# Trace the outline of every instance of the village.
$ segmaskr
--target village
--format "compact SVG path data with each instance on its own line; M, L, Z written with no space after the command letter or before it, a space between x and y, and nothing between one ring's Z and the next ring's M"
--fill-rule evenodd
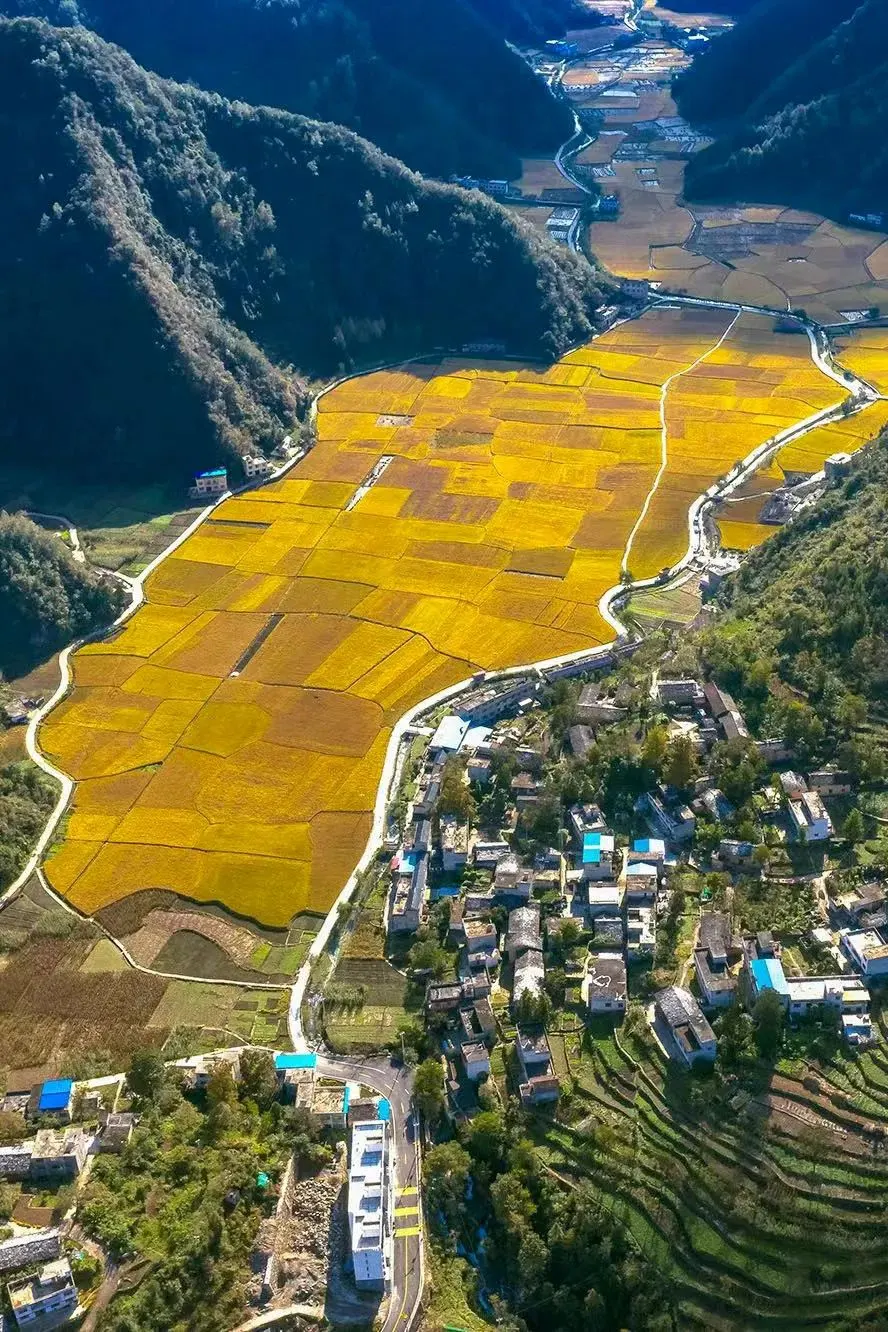
M608 678L550 681L530 677L477 687L459 700L459 710L433 714L401 806L402 827L389 826L390 880L386 927L402 955L409 939L417 980L430 960L425 1005L426 1030L442 1058L450 1114L458 1120L483 1107L497 1042L504 1042L510 1089L525 1107L557 1102L562 1090L545 1033L555 1014L580 1013L591 1026L603 1019L619 1025L633 1004L642 1011L662 1054L681 1068L713 1064L718 1054L717 1018L735 1004L752 1013L766 990L778 996L785 1023L797 1025L808 1016L831 1022L849 1048L874 1042L869 990L888 972L888 917L882 878L840 869L845 842L840 822L856 784L850 773L829 765L798 771L792 746L780 738L754 739L734 698L712 681L663 674L627 660ZM604 783L599 779L601 754L609 754Z
M245 1046L167 1062L164 1078L194 1105L211 1108L222 1086L251 1093L258 1076L267 1078L271 1099L292 1115L294 1126L305 1125L320 1144L319 1161L301 1173L296 1162L257 1173L253 1188L265 1214L253 1246L248 1296L251 1305L265 1309L290 1303L317 1304L319 1313L331 1299L345 1320L372 1318L383 1294L391 1288L397 1192L391 1104L358 1079L325 1076L314 1053L274 1052ZM62 1326L82 1316L92 1306L108 1255L85 1237L78 1212L96 1161L109 1154L121 1156L132 1143L145 1102L132 1072L81 1081L62 1077L38 1083L30 1093L0 1097L0 1196L6 1221L0 1228L0 1327ZM229 1192L224 1200L227 1211L239 1206L240 1192Z

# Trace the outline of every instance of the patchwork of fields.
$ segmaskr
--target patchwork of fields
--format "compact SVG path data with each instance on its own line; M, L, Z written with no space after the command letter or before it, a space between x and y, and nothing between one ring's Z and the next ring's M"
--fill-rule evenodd
M765 318L745 316L729 331L731 312L663 308L617 328L549 368L449 360L351 379L321 399L317 445L288 478L228 500L149 578L147 603L110 639L85 647L73 658L75 689L40 729L41 747L78 784L66 839L45 867L54 888L90 914L141 890L167 889L279 928L301 912L326 913L363 850L392 726L409 707L472 673L577 652L611 637L597 607L602 594L619 579L626 543L661 466L660 388L677 374L665 397L669 460L632 551L633 574L642 577L683 555L689 501L763 439L835 398L837 390L812 367L805 338L775 336Z
M659 282L670 291L700 298L784 308L790 303L825 323L841 323L847 311L864 310L884 303L888 276L888 241L881 233L839 224L812 213L770 205L699 205L682 198L686 162L707 141L680 119L668 85L674 69L687 63L689 57L661 40L650 40L628 52L591 54L584 62L572 65L563 80L573 105L599 117L595 141L576 158L577 167L590 168L603 191L620 195L620 219L593 223L588 234L590 251L616 275Z

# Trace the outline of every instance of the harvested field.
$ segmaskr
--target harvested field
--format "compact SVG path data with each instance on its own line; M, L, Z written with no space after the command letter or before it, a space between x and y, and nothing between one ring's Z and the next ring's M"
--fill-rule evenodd
M552 160L545 159L523 159L522 164L522 175L514 182L524 196L539 197L546 188L570 188L571 184L560 172Z
M350 380L320 400L319 443L291 477L226 501L147 585L149 601L115 637L75 654L73 691L41 728L41 746L78 781L67 839L46 864L51 883L85 912L103 911L126 897L165 891L281 930L302 913L326 914L364 848L392 726L408 707L475 672L554 657L591 647L611 636L597 609L601 595L619 579L624 547L660 465L659 391L666 379L707 358L669 392L670 463L632 556L634 574L658 569L684 551L687 505L708 483L781 425L808 415L824 401L824 383L811 366L805 339L774 338L768 320L748 319L720 353L712 353L729 320L721 311L659 309L618 327L550 367L451 358ZM144 911L126 928L155 959L177 932L210 941L245 971L256 965L213 927L184 923L161 938ZM350 497L384 454L393 460L353 509ZM166 955L180 960L202 945L180 939ZM352 456L357 464L344 482L342 461Z

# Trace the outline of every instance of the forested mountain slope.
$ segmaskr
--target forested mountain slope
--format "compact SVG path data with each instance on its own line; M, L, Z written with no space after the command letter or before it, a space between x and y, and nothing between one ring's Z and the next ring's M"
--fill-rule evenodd
M320 376L365 359L492 337L519 351L553 356L587 334L600 294L592 269L575 255L540 238L485 197L420 178L349 131L163 81L86 29L54 29L34 20L0 21L0 148L5 166L6 192L0 218L0 419L10 453L84 477L84 469L128 481L185 474L189 468L272 443L292 424L305 392L290 367Z
M761 735L788 734L792 742L820 757L836 757L838 746L841 760L863 772L885 756L868 752L861 726L869 715L884 718L888 704L888 514L885 497L888 488L888 432L856 457L852 477L752 554L722 593L723 611L714 628L703 635L705 652L715 673L744 700Z
M578 0L469 0L471 6L481 18L508 40L523 46L541 45L548 40L560 37L570 28L579 29L596 26L605 21L603 16L595 10L589 10Z
M771 200L815 208L840 218L850 212L884 211L888 206L888 159L884 131L888 105L888 9L882 0L765 0L730 32L714 42L675 83L679 109L691 120L721 129L721 138L690 161L684 185L689 198Z
M75 561L58 536L47 533L23 516L0 513L0 674L12 677L22 673L74 638L110 624L123 608L126 598L120 583L98 575L88 566Z
M557 35L574 7L569 0L0 0L0 13L41 17L59 26L78 22L128 50L140 64L162 75L256 105L269 105L350 127L417 170L443 178L464 173L502 177L520 174L519 156L553 150L572 132L571 114L503 38L531 41Z

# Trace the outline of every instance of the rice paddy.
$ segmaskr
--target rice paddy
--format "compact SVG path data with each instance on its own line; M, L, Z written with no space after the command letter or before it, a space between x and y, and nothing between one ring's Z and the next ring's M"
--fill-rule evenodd
M878 232L839 224L814 214L773 204L699 205L683 199L685 165L708 141L679 117L668 86L673 69L688 62L685 54L660 42L647 42L628 52L593 54L569 70L563 82L571 103L598 120L592 127L593 142L574 159L578 168L592 173L604 192L620 196L620 218L592 224L587 243L597 259L618 276L647 279L676 294L783 309L802 308L819 322L841 324L850 312L862 312L884 304L888 274L888 241ZM698 19L684 16L680 27ZM647 5L656 15L667 11Z
M48 757L78 782L66 838L45 867L53 886L88 914L137 892L166 889L278 928L303 912L326 914L363 850L392 728L409 707L472 674L588 649L612 636L597 608L603 593L618 581L627 541L661 466L660 388L666 383L667 463L632 551L635 577L657 571L685 553L689 501L765 438L835 399L836 387L814 370L805 338L774 336L769 319L720 311L663 308L616 328L550 367L450 359L353 378L320 400L317 445L288 477L226 501L147 581L147 604L108 639L82 648L73 658L74 689L42 726L39 740ZM385 455L392 461L353 505L357 489Z

